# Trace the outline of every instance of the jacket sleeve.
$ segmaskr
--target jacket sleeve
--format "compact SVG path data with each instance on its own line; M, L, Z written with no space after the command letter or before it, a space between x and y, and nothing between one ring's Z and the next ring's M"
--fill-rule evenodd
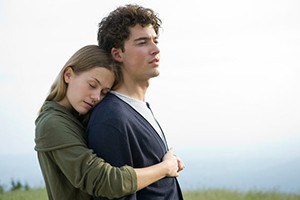
M60 121L55 121L55 125L51 126L46 130L48 134L44 133L44 141L48 137L54 138L57 140L63 141L63 145L60 145L56 148L52 146L49 152L52 158L62 172L72 184L73 186L82 190L93 196L103 196L109 198L116 198L136 192L137 188L137 179L136 174L133 168L128 166L124 166L119 168L113 167L102 159L96 156L90 148L89 150L86 144L78 134L74 134L74 130L69 130L66 128L64 123L60 123ZM62 130L64 130L64 134L68 134L68 137L61 137ZM69 134L66 132L70 131Z
M127 166L119 167L113 167L102 159L93 154L91 150L84 146L73 146L53 151L52 150L52 155L55 160L57 164L64 174L75 187L87 192L91 195L96 196L101 196L109 198L118 198L125 195L136 192L137 186L136 175L132 167Z

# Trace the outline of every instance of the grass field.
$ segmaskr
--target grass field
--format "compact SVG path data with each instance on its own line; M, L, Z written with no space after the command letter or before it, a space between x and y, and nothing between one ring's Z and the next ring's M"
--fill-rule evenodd
M185 192L184 194L185 200L300 200L300 194L285 194L274 191L275 192L268 192L254 191L242 192L226 190L218 189L220 190L214 189L207 189L209 190L204 190Z
M296 195L297 194L285 194L274 191L275 192L264 192L256 191L242 192L226 190L208 189L209 190L189 191L184 192L184 199L187 200L300 200L300 194ZM12 192L5 192L0 194L0 200L47 200L47 197L45 189L30 189L32 190L25 191L21 190L17 190Z
M31 189L29 190L17 190L10 192L5 192L0 194L0 200L47 200L46 190L44 189Z

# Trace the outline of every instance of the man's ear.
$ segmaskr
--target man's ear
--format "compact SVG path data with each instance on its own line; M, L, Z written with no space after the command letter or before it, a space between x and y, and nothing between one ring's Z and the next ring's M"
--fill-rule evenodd
M122 53L120 48L112 48L111 53L112 56L114 60L118 62L122 62L122 57L121 53Z
M72 67L68 66L64 71L64 81L67 83L69 83L70 80L72 75L74 74Z

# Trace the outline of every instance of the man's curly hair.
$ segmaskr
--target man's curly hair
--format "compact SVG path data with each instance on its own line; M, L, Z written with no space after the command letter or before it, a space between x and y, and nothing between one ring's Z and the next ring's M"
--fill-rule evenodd
M129 38L130 31L129 30L130 27L134 27L136 25L140 25L143 27L150 25L152 25L157 35L159 34L159 30L161 26L161 21L156 13L151 9L142 7L142 6L131 4L127 4L129 5L122 6L113 11L99 23L98 36L98 45L108 53L111 53L111 48L121 48L124 52L124 44L125 40Z

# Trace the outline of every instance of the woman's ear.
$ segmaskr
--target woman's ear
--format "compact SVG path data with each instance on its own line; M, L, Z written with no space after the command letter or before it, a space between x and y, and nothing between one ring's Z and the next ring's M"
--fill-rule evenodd
M72 67L68 66L64 71L64 80L66 83L70 83L69 82L71 78L74 73Z
M121 52L122 54L121 49L117 48L119 49L115 48L112 48L111 53L112 56L114 60L118 62L122 62L122 57Z

